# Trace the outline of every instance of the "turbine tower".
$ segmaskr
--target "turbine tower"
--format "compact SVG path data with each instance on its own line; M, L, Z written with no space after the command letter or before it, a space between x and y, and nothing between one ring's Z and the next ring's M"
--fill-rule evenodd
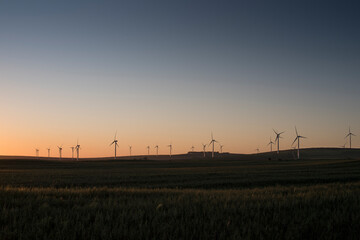
M276 144L272 141L271 136L270 137L270 142L268 143L268 147L270 144L270 152L272 152L272 145Z
M150 149L150 146L145 147L147 148L148 155L147 153L148 157L150 154L149 155L150 151L149 153Z
M216 141L218 144L218 141L213 138L213 133L211 133L211 140L209 144L210 146L212 143L212 158L214 158L214 145Z
M351 150L352 146L352 136L356 136L356 135L352 133L350 127L349 128L349 132L346 136L345 138L349 138L349 147Z
M50 158L50 148L47 148L48 154L48 158Z
M130 155L128 156L132 156L132 146L130 144L129 149L129 153Z
M172 144L171 142L168 146L169 148L169 152L170 154L169 155L171 159L172 155Z
M158 158L158 150L159 146L157 145L155 146L156 150L156 155Z
M110 146L114 144L114 152L115 150L114 156L115 161L116 159L116 148L119 147L118 143L118 139L117 141L116 136L117 132L116 132L114 137L114 141L110 144Z
M194 152L194 148L196 147L192 146L191 149L192 152Z
M295 126L296 137L292 144L293 145L296 141L298 142L297 155L297 159L300 159L300 139L303 138L305 139L306 137L299 135L296 127Z
M255 149L257 153L257 154L261 152L260 151L258 147L257 149Z
M63 145L59 146L58 145L59 153L59 158L61 161L62 157L62 148L63 150L62 146Z
M277 152L279 155L279 142L281 137L281 133L282 134L286 131L284 131L280 133L279 133L273 129L273 130L276 135L275 144L277 141Z
M206 147L207 145L206 144L202 144L203 148L203 153L204 159L206 156Z
M79 160L79 156L80 150L81 149L79 143L78 139L77 141L77 145L75 147L77 155L77 162Z
M36 149L36 157L39 158L39 149L36 148L35 151Z

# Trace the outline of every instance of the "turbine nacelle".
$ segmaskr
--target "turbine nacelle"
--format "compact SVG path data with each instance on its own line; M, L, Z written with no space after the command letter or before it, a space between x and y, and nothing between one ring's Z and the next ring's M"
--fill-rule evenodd
M282 139L281 134L285 133L285 131L279 133L273 129L274 133L276 134L275 143L276 143L281 137Z

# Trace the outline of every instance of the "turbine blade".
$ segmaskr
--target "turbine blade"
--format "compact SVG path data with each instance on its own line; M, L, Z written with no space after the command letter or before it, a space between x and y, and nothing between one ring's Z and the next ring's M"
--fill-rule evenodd
M298 137L296 137L291 146L293 146L293 145L298 139Z

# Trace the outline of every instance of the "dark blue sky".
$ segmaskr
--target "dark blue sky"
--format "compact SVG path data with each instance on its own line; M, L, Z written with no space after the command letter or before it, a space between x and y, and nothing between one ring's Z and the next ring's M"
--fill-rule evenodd
M302 124L312 130L333 118L326 126L330 128L352 125L360 122L358 110L360 80L360 4L356 1L1 1L0 6L0 66L2 87L8 90L1 97L2 103L12 103L6 108L20 115L26 109L39 108L38 115L62 112L71 104L61 100L63 96L77 102L85 113L71 112L71 114L88 116L93 111L98 111L100 115L109 115L115 119L136 113L136 117L143 118L149 116L147 109L155 105L161 108L150 118L148 127L155 128L151 121L171 122L179 119L179 129L190 129L191 115L196 121L207 122L204 131L218 125L233 126L238 132L219 127L231 141L242 141L234 135L244 131L243 125L255 122L268 128L284 125ZM119 101L121 113L115 114L105 102ZM22 98L29 99L30 92L39 92L36 97L27 101L27 106L20 105ZM218 116L213 117L212 107L221 110ZM243 150L234 143L227 143L236 151ZM320 138L311 144L319 144L325 139ZM117 123L113 123L110 127L117 128ZM13 121L10 114L8 122ZM96 106L95 110L87 105ZM109 120L104 117L100 122ZM128 122L135 120L129 117Z

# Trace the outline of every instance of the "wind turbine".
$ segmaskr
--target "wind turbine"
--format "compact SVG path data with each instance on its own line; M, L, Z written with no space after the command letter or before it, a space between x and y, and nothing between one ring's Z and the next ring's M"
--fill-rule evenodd
M224 152L223 151L223 149L224 145L220 145L220 153Z
M192 152L194 152L194 148L196 147L192 146L191 149Z
M148 155L147 153L148 157L150 154L149 155L150 147L151 146L147 146Z
M261 152L260 151L258 147L257 149L254 150L257 152L257 154Z
M39 158L39 149L36 148L35 151L36 149L36 157Z
M300 139L303 138L305 139L306 137L299 135L296 127L295 126L296 137L292 144L293 145L296 141L298 142L297 157L299 160L300 158Z
M210 146L212 143L212 158L214 158L214 145L216 141L218 144L218 141L213 138L213 134L211 131L211 140L209 144Z
M118 143L118 139L117 141L116 136L117 132L116 132L114 137L114 141L110 144L110 146L114 144L114 152L115 150L114 156L115 161L116 159L116 148L119 147Z
M74 158L74 151L75 147L70 147L72 150L72 161Z
M132 146L130 144L129 149L129 153L131 157L132 154Z
M203 148L203 153L204 159L206 156L206 147L207 145L206 144L202 144Z
M268 147L270 144L270 152L272 152L272 145L276 144L272 141L271 136L270 137L270 142L268 143Z
M79 156L80 150L81 149L79 143L78 139L77 141L77 145L75 147L77 155L77 162L79 160Z
M348 138L349 136L349 146L350 150L352 147L352 143L351 139L352 141L352 136L357 136L351 132L350 127L349 128L349 132L346 136L345 138Z
M171 143L167 146L169 147L170 155L169 155L171 159L172 155L172 143Z
M58 145L59 153L59 158L61 161L62 157L62 148L63 150L62 146L63 145L59 146Z
M155 146L156 150L156 155L158 158L158 150L159 146L157 145Z
M279 155L279 142L281 137L281 133L282 135L285 131L279 133L273 129L273 130L276 135L275 144L277 141L277 152Z
M50 148L47 148L48 154L48 158L50 158Z

